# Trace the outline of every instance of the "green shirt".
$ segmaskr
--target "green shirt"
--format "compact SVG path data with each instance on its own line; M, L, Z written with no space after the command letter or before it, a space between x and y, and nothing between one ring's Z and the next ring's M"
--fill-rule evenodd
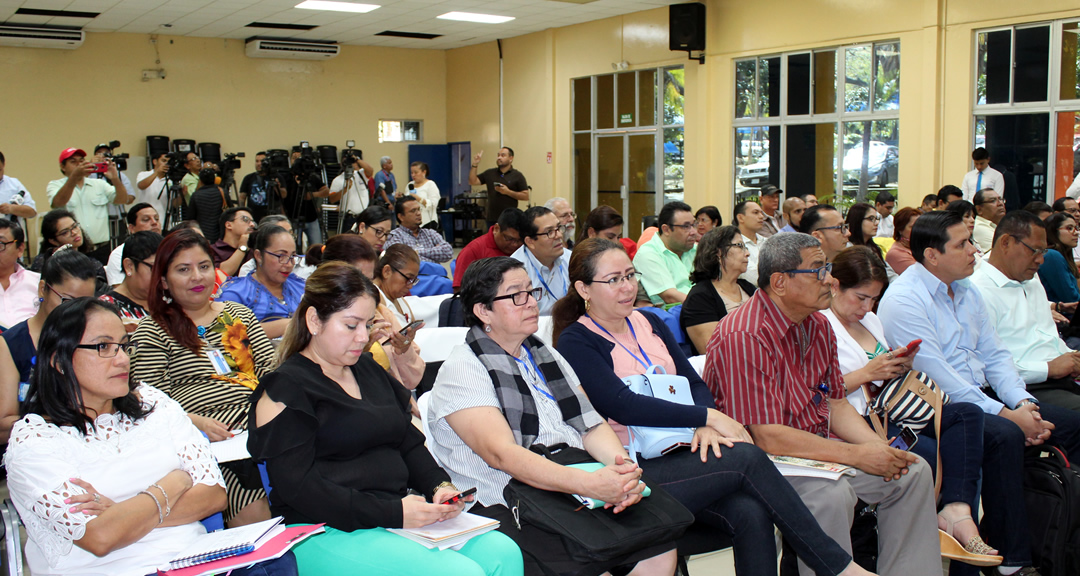
M652 302L657 305L665 304L659 294L673 287L686 295L693 286L689 278L696 253L696 245L680 257L666 247L659 232L638 249L633 261L635 268L642 273L641 283Z
M110 241L110 234L108 220L109 216L108 207L116 198L116 189L104 179L85 178L81 187L74 188L71 196L64 208L73 213L84 234L84 241L93 244ZM65 177L50 182L47 187L47 196L50 204L59 191L67 182L69 178Z
M200 185L199 177L195 174L188 172L181 180L181 185L185 188L186 192L184 196L185 204L190 204L191 197Z

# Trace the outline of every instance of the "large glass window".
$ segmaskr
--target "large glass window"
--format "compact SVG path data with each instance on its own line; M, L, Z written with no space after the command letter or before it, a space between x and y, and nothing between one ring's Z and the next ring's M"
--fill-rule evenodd
M1006 185L1005 198L1008 209L1016 209L1033 200L1052 202L1056 198L1062 197L1080 169L1080 61L1078 57L1078 37L1080 24L1075 20L1026 24L1003 28L976 31L976 63L972 147L984 147L990 152L991 166L1005 174ZM952 179L958 181L963 175L955 175Z
M737 201L754 197L763 184L780 185L788 194L811 193L839 205L873 197L877 189L897 187L899 168L898 127L900 100L900 42L885 41L812 51L767 56L735 61L734 160L734 190Z

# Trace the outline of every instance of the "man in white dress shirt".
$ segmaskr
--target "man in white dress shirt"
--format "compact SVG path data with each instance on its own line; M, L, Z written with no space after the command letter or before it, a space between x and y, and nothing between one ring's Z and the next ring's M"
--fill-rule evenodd
M998 193L999 197L1004 197L1004 178L1000 172L989 167L990 155L984 147L978 147L972 153L974 169L964 176L961 187L963 199L972 202L976 193L987 188L992 188Z
M749 259L746 272L739 276L757 286L758 278L757 263L760 246L765 239L758 234L764 225L766 214L757 203L750 201L737 203L734 209L734 220L741 233L745 248L749 255Z

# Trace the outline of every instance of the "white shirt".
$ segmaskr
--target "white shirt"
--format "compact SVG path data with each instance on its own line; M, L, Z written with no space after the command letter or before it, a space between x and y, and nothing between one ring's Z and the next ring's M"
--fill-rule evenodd
M862 368L870 362L867 353L855 340L830 308L821 312L828 319L832 327L837 343L838 361L841 373L846 375ZM888 349L881 321L873 312L869 312L860 322L882 346ZM862 386L847 395L848 402L853 405L860 414L868 415L868 405ZM885 383L881 380L870 383L876 387L880 387Z
M997 225L994 222L980 216L976 216L975 223L972 233L972 236L980 252L987 253L992 249L993 240Z
M422 186L415 186L415 182L409 182L416 187L409 193L417 198L421 204L422 214L422 225L438 220L437 211L438 203L441 198L439 189L433 180L428 179Z
M156 209L160 218L164 221L166 213L164 209L168 194L163 190L167 181L163 178L155 178L151 184L145 189L138 188L138 183L150 176L154 174L154 171L144 171L138 173L135 187L127 191L135 196L135 203L149 203Z
M95 420L96 428L84 435L73 427L61 427L47 423L35 413L15 422L4 462L7 469L9 493L29 534L25 553L31 573L38 575L88 576L106 574L120 576L144 576L168 561L206 530L199 522L154 529L134 543L99 558L73 543L85 536L87 524L96 517L84 514L68 514L64 498L88 492L68 480L75 477L88 482L100 493L117 502L132 498L171 471L181 469L189 472L195 484L225 486L206 438L196 429L179 404L155 388L142 384L137 389L144 403L154 405L154 410L142 420L133 421L119 414L103 414Z
M879 224L877 233L876 233L875 237L891 238L893 237L894 229L894 215L890 214L889 216L882 218Z
M123 282L125 275L122 265L122 255L124 244L119 244L110 254L107 264L105 268L108 282L110 286L115 286Z
M18 179L5 175L0 181L0 203L10 203L14 196L22 192L22 200L21 204L28 206L36 210L36 206L32 197L23 184Z
M1080 174L1078 174L1067 189L1065 195L1070 198L1075 199L1073 200L1080 198Z
M550 268L545 267L526 246L522 245L510 257L524 263L526 271L534 288L544 288L544 293L538 303L540 314L549 316L556 301L566 295L569 288L569 278L568 274L570 251L565 249Z
M343 213L360 214L368 205L368 189L362 175L364 174L363 170L357 170L353 172L348 193L343 196L339 202L339 210ZM330 192L335 193L340 192L345 189L345 175L342 171L332 182L330 188Z
M975 194L981 189L993 188L1002 198L1004 194L1004 182L1002 174L998 171L988 166L982 173L981 187L978 187L978 182L979 170L973 170L967 173L964 177L961 186L964 200L972 202Z
M742 239L746 249L749 254L749 258L746 271L738 277L748 281L756 287L758 284L758 268L757 263L760 244L765 240L759 235L755 233L755 238L752 239L742 234Z

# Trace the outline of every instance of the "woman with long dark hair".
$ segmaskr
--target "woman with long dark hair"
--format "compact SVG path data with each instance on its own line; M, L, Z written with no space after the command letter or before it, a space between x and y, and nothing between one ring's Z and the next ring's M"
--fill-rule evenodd
M214 284L214 268L209 241L189 229L168 234L160 245L152 271L149 298L150 317L142 319L132 338L139 344L139 354L132 366L133 378L160 389L181 404L196 425L214 442L232 437L232 431L246 427L250 395L261 377L272 369L274 351L259 322L248 308L234 302L212 302L210 297ZM230 504L224 517L231 527L270 518L265 496L256 474L244 474L245 461L223 469Z
M37 272L42 272L46 260L60 248L64 246L70 246L80 252L89 256L94 252L95 246L88 241L73 213L64 209L54 209L42 216L40 226L41 242L38 255L34 259L29 270ZM109 288L103 262L93 259L100 267L96 289L97 293L103 293Z
M247 276L232 278L223 285L218 300L237 302L249 308L262 325L264 331L269 338L276 338L283 335L289 320L295 311L303 294L305 281L292 273L300 258L296 253L296 244L291 232L274 223L258 226L252 244L253 259L256 263L255 271Z
M370 206L358 215L355 231L363 238L378 252L382 252L386 240L393 227L392 221L393 215L390 210L381 206Z
M265 462L272 493L272 510L290 524L327 523L327 533L299 544L294 551L302 571L309 574L397 574L404 575L521 574L521 553L508 538L494 531L472 539L459 550L429 550L384 528L416 528L458 516L471 496L452 504L446 501L460 493L424 446L425 436L411 423L409 393L388 376L365 352L369 332L364 327L374 319L378 291L367 277L346 262L326 262L309 277L305 294L279 348L279 367L264 378L252 396L248 448L255 459ZM412 495L410 488L428 497Z
M894 243L886 255L885 261L897 275L901 274L915 262L910 247L910 241L911 231L915 222L922 213L918 208L906 207L898 211L894 216Z
M845 221L850 232L849 242L855 246L867 246L883 263L885 260L885 254L875 240L881 218L874 206L868 203L855 203L848 211Z
M34 372L24 418L16 423L4 462L8 471L7 486L29 534L25 552L31 573L75 575L153 573L206 532L198 520L223 509L226 498L222 478L208 444L178 404L156 389L129 381L129 358L134 348L115 307L93 298L79 298L58 307L49 315L42 330L39 351L43 359ZM295 563L291 555L271 563L233 574L296 575Z
M1050 216L1046 222L1048 244L1051 249L1044 256L1044 260L1039 269L1039 277L1046 291L1049 301L1060 304L1073 304L1080 300L1080 288L1077 283L1080 275L1072 254L1080 239L1080 228L1072 215L1062 212Z

